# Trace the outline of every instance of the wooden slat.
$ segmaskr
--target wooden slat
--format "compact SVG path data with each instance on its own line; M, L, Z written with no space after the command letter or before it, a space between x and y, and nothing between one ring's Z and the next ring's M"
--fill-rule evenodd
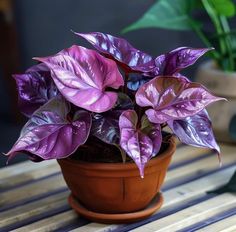
M177 163L190 160L194 158L201 157L212 152L210 150L206 148L201 148L189 146L184 145L184 146L179 147L175 152L172 159L171 163L172 165ZM233 145L228 145L220 144L221 149L222 159L223 160L225 155L234 155L235 158L236 151L236 147ZM216 157L215 163L217 163L217 159ZM236 162L236 157L235 160ZM223 163L224 165L224 162Z
M37 200L38 204L26 204L27 208L27 215L24 215L26 218L28 214L28 218L29 217L35 213L36 208L35 208L37 205L43 209L45 208L44 205L44 199L40 200ZM186 171L185 174L188 175L189 175L190 172L194 172L197 173L199 168L201 169L202 168L198 165L192 165L194 166L190 169L188 169L189 172ZM37 193L41 194L41 191L37 192L38 184L39 183L40 185L40 182L38 182L38 183L28 186L28 188L33 189L34 189L34 193ZM17 193L21 195L22 193L23 195L27 189L27 187L26 185L25 187L18 189L17 188ZM15 215L21 217L21 214L19 214L19 211L12 209L14 210L8 210L10 211L9 215ZM16 193L14 192L16 191L12 190L6 193L8 194L6 195L10 196L10 199L13 199L12 193ZM173 179L171 178L175 178L173 174L172 177L167 178L166 183L167 184ZM50 184L47 186L49 187L49 191L51 191L51 186L53 190L55 186ZM52 204L53 206L53 197L50 198L50 202L47 202L47 204ZM227 160L232 160L230 159L234 156L230 156L226 155ZM29 198L30 197L28 194L25 194L25 198ZM212 156L209 158L213 160L216 158ZM174 170L182 169L183 168L178 168ZM52 182L55 182L54 178L53 180L52 178ZM24 200L24 198L20 198L20 200ZM20 189L21 190L22 188L23 192L21 193ZM37 196L35 194L33 195L30 196ZM42 172L45 170L41 170ZM174 171L170 171L170 173L172 172ZM26 211L24 210L22 209L22 211ZM2 198L5 200L7 199ZM205 162L208 163L210 162ZM43 186L45 183L44 181L44 183Z
M52 160L53 161L46 161L38 163L34 163L30 161L26 161L18 164L5 167L1 169L0 170L0 190L3 189L15 186L28 181L32 181L46 176L60 171L59 165L58 165L56 161ZM202 150L195 149L191 150L188 146L184 146L184 147L179 148L174 157L172 161L172 163L178 162L184 159L186 159L186 156L190 157L192 156L196 156L200 154L202 154Z
M227 182L232 175L235 169L236 168L233 167L226 169L210 175L206 177L202 178L170 190L164 193L164 203L160 211L156 212L155 214L175 205L176 204L181 204L191 199L194 199L198 197L206 195L206 191L209 191L218 187L222 185ZM87 225L74 230L72 231L75 232L103 232L110 230L115 229L119 227L119 225L105 225L97 223L91 223Z
M45 161L37 163L32 162L30 161L26 161L16 164L4 167L0 169L0 180L10 177L15 176L17 176L24 173L33 171L33 170L46 168L47 166L52 164L56 164L58 162L55 160L51 160L49 161Z
M164 232L175 231L186 228L188 226L207 219L219 213L236 207L236 197L232 194L227 193L220 195L208 200L171 215L150 223L138 228L133 230L133 232L141 232L145 228L158 232Z
M60 170L59 166L55 160L50 160L52 161L46 161L38 163L34 163L30 161L26 161L18 164L5 167L0 169L0 189L6 187L13 186L17 184L31 180L37 179L54 173L60 171ZM172 162L173 164L184 160L191 159L192 157L196 157L202 154L209 152L209 150L207 149L196 148L188 146L183 146L179 148L178 149L173 157Z
M198 232L235 232L236 230L236 215L229 217L225 219L212 224L203 228L198 230Z
M35 197L40 194L42 194L46 192L50 192L64 186L66 186L62 177L60 175L56 176L53 176L48 179L43 180L35 183L33 182L25 186L14 189L1 193L0 204L0 211L2 206L14 203L23 200L28 199L31 197ZM26 168L25 167L26 172L24 173L22 169L25 169L19 164L18 164L16 169L12 168L13 167L6 168L4 173L6 178L4 178L4 183L10 182L11 180L15 178L15 182L19 183L21 179L24 179L28 174L28 178L32 177L37 179L37 174L40 173L41 177L48 174L53 173L59 169L58 163L54 162L47 162L46 160L46 164L42 166L41 164L44 162L39 163L39 169L34 163L30 162L25 162ZM198 154L198 150L193 150L192 153L196 155L194 152ZM186 154L189 154L190 151L187 149L185 149ZM186 155L183 151L180 156ZM32 163L35 169L33 169L29 166L32 165ZM9 175L12 171L13 176L12 177ZM194 170L196 170L197 166L194 166ZM17 171L19 168L22 172ZM169 178L168 182L172 178Z
M73 210L69 210L69 211L57 215L43 220L41 220L35 223L31 224L27 226L22 227L11 231L18 232L24 232L28 231L41 232L49 232L58 229L66 224L74 223L77 219L78 221L78 216Z
M169 182L168 184L173 183L182 178L187 176L199 174L200 175L211 170L218 169L219 165L218 160L216 155L212 156L210 156L200 160L176 169L170 170L167 172L166 181L170 181ZM236 163L235 153L234 149L231 148L233 147L223 147L223 149L222 149L225 153L222 158L223 166L227 166L229 164Z
M55 160L50 160L52 161L46 161L38 163L34 163L30 161L26 161L18 164L5 167L1 169L0 170L0 191L20 184L25 183L28 181L32 181L46 176L49 175L59 172L60 170L59 166ZM202 149L194 148L187 146L183 146L179 148L178 149L173 157L172 162L172 164L174 164L182 161L187 159L191 159L192 157L196 157L209 151L208 149Z
M8 226L18 222L22 222L22 221L33 217L38 216L51 211L54 210L54 211L59 208L68 204L67 202L67 198L69 194L69 192L63 192L43 199L41 200L35 201L29 204L27 204L17 207L13 209L2 212L0 212L0 228Z
M59 166L55 160L51 160L53 161L46 161L39 163L34 163L30 161L26 161L18 164L5 167L1 169L0 170L0 191L5 189L8 188L25 183L28 181L32 181L46 176L49 175L59 172L60 170ZM208 152L208 150L206 149L199 149L195 148L191 149L191 147L187 146L183 146L177 150L175 155L174 155L172 160L172 164L179 162L183 160L186 160L186 158L190 158Z
M7 188L16 186L17 185L31 181L59 172L60 170L59 166L56 161L47 161L36 164L32 162L27 161L22 163L1 169L0 172L1 177L0 182L0 190L3 190ZM172 160L172 164L185 160L188 158L199 156L200 154L204 154L208 152L208 149L203 149L193 148L189 146L183 146L177 150ZM184 170L188 169L189 165L183 170L179 171L177 170L169 171L167 178L172 175L178 177L184 173ZM232 154L234 147L229 147L229 146L222 149L224 154L224 150L228 150ZM217 165L217 159L212 159L211 165ZM223 164L227 164L228 159L224 161L224 155L223 157ZM203 159L200 163L204 163ZM201 165L198 166L201 167Z
M173 165L174 164L185 161L190 160L197 157L204 155L207 153L211 152L209 151L211 150L203 148L199 148L188 146L180 146L175 152L172 158L171 164Z
M165 202L161 210L162 211L168 208L205 195L205 191L209 191L222 185L228 181L234 170L233 166L224 170L220 170L215 173L191 182L171 189L164 193ZM178 148L173 158L172 164L177 164L185 161L190 160L194 157L203 157L203 159L195 161L191 164L186 165L170 170L166 180L167 185L176 180L184 179L186 176L193 175L209 170L214 169L214 164L217 168L217 158L213 156L203 156L210 151L206 149L193 148L188 146L183 146ZM66 188L64 181L60 175L56 175L39 181L36 183L31 183L19 188L10 190L6 192L0 193L0 208L8 205L17 203L28 199L35 198L43 194L50 193L59 189ZM10 209L4 212L0 213L1 222L6 226L17 222L17 220L25 220L30 218L47 212L47 206L50 206L48 210L53 210L57 208L56 202L61 206L67 206L66 197L62 199L63 194L68 194L68 191L62 193L56 194L26 204L22 207L17 207L14 209ZM78 218L75 213L71 214L70 211L56 215L47 219L41 220L31 224L26 227L22 227L20 231L33 231L30 229L34 227L34 231L51 231L72 223L78 222ZM38 180L37 179L54 173L59 170L59 166L53 161L51 163L44 162L37 164L30 162L25 162L26 166L25 172L29 174L32 172L32 179ZM14 181L14 177L20 176L24 177L24 173L22 163L0 170L0 178L1 176L1 170L5 177L4 180L0 180L0 183L10 187L14 185L7 185L7 179ZM95 223L91 223L74 231L86 231L90 232L95 231L104 231L108 229L117 228L117 225L106 225ZM225 158L223 155L226 164L234 163L235 147L231 146L225 146ZM60 221L62 216L68 213L68 221L67 219ZM44 170L46 173L49 166L49 174L44 174ZM21 178L14 184L21 183ZM179 173L184 171L185 175L179 175ZM47 163L44 165L38 168L38 166L44 163ZM176 178L174 174L175 173L180 176ZM36 170L30 167L35 165ZM9 215L15 215L16 219ZM13 177L10 175L12 170ZM28 178L27 180L30 180L30 174ZM15 170L14 166L18 167ZM145 228L145 231L149 229Z
M72 230L69 232L106 232L114 230L118 228L119 226L120 225L113 224L109 225L98 223L93 223L93 222L89 224Z
M205 195L207 191L209 191L217 188L220 186L224 185L224 183L227 183L234 172L235 171L235 167L230 167L230 168L218 172L205 177L201 178L189 183L179 186L164 193L164 199L165 201L164 206L166 207L175 203L182 202L187 199L195 198L195 197L200 195L203 194Z
M33 183L29 185L21 187L16 190L11 190L0 194L0 211L2 206L7 206L10 204L17 203L17 202L26 200L37 196L42 194L46 194L64 187L66 188L66 185L62 176L63 175L57 175L59 176L54 176L39 182Z
M36 168L36 166L34 166L34 168L27 170L27 171L20 174L10 176L6 178L0 180L0 191L6 191L7 189L22 185L23 184L34 181L38 179L43 178L56 173L60 172L60 169L58 164L54 162L50 163L47 163L46 166L41 166ZM21 168L24 169L24 167Z
M20 209L20 207L15 209L10 210L4 213L0 214L1 219L3 215L3 222L2 220L3 225L9 225L9 222L14 222L19 219L20 220L22 220L30 217L39 213L43 213L49 210L50 209L54 209L59 206L57 206L57 200L61 197L56 197L52 196L45 200L40 200L35 203L36 202L29 204L25 205L24 207ZM82 230L82 228L79 229L82 231L91 231L87 229L89 228L87 227L92 227L92 230L94 225L95 224L95 226L96 230L101 227L104 229L104 225L99 224L93 223L89 224L91 225L86 226L86 230ZM175 193L178 192L178 188L168 191L165 198L170 198L171 194L170 193L174 191ZM166 199L163 209L168 206L171 206L171 201L167 201ZM225 174L220 174L224 177L221 179L225 181ZM181 203L184 199L184 197L178 199ZM75 215L74 214L75 218L74 218L76 221L77 216ZM220 182L216 183L219 184L223 184ZM48 205L50 205L50 208L47 208ZM7 219L8 216L12 215L8 218L10 219ZM65 202L64 200L64 204L68 204ZM209 188L213 186L208 186ZM216 182L214 185L215 186Z

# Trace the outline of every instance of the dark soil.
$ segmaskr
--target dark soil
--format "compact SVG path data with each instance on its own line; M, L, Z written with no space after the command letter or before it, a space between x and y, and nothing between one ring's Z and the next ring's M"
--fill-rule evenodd
M116 146L107 144L103 142L95 137L90 137L84 145L80 147L79 148L70 158L73 159L88 162L110 163L118 163L123 162L122 157L119 150ZM161 153L165 150L166 150L169 144L170 134L164 133L163 136L163 140L162 145L160 149L160 151L157 155ZM133 162L131 158L128 156L126 156L126 162Z

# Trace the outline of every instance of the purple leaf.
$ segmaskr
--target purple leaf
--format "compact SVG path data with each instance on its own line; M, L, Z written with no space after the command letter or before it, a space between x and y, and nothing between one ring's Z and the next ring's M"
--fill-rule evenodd
M180 73L176 73L173 75L172 76L184 79L188 82L191 82L191 80L185 76Z
M185 47L180 47L176 49L165 54L158 56L155 60L155 66L156 66L154 74L157 75L165 75L170 76L195 63L197 60L199 58L204 54L209 51L213 49L214 48L209 48L200 49Z
M179 120L171 120L167 122L169 126L172 130L174 134L176 134L180 141L186 144L198 147L202 147L214 149L220 156L220 149L217 143L216 143L212 129L212 125L210 119L206 110L204 110L193 116L189 117Z
M95 47L99 52L103 54L109 58L116 60L123 68L127 73L134 71L143 73L148 76L167 75L172 75L189 66L195 63L202 55L208 51L212 50L212 48L202 49L203 48L198 49L187 47L180 47L176 49L165 54L159 56L155 59L151 56L135 48L129 43L125 39L121 38L115 37L111 35L98 32L92 32L87 34L81 33L74 33L77 35L82 37Z
M142 75L138 73L131 73L128 78L127 83L127 87L129 90L136 91L145 83L151 80L151 78L147 76Z
M66 99L75 105L93 112L105 112L113 107L117 99L117 93L105 89L110 88L117 89L125 83L114 61L105 58L95 51L74 45L67 49L63 50L54 56L42 58L37 58L35 59L41 61L47 65L51 71L52 77L58 89Z
M161 129L159 124L153 124L149 122L146 116L143 116L141 123L141 128L137 128L138 120L138 116L134 110L127 110L121 114L119 121L120 133L121 138L120 139L120 144L122 148L134 161L138 167L142 178L144 177L144 169L147 162L159 152L162 140Z
M90 131L91 123L91 118L90 113L82 110L76 111L71 120L68 119L68 115L70 110L70 105L63 99L58 97L51 100L43 106L38 109L32 116L30 120L25 125L22 130L19 138L7 155L11 158L14 157L17 152L24 152L31 155L32 160L37 160L36 156L45 160L52 159L59 159L67 157L73 153L79 146L85 143L88 137Z
M133 103L131 99L125 94L119 92L118 99L114 108L106 112L99 114L97 113L93 115L93 121L91 131L92 134L104 142L110 144L119 144L120 137L119 130L119 118L121 114L124 110L133 109Z
M23 113L27 116L31 116L33 112L43 105L49 100L57 95L58 91L50 75L50 71L45 64L39 64L34 66L27 70L25 74L16 74L12 76L15 78L17 84L18 94L18 101L19 107Z
M153 58L149 55L141 51L134 48L129 42L122 38L115 37L111 35L98 32L94 32L86 34L80 33L75 33L75 34L84 38L91 44L100 52L105 55L109 58L113 59L119 62L126 72L136 71L145 73L149 72L155 68L155 63Z
M185 78L169 77L164 77L157 77L148 82L140 87L136 94L136 100L137 104L143 107L153 107L145 112L151 122L156 123L164 123L170 120L175 120L185 118L196 114L204 109L209 104L219 100L223 100L223 98L220 98L213 95L206 89L201 85L197 83L188 82Z

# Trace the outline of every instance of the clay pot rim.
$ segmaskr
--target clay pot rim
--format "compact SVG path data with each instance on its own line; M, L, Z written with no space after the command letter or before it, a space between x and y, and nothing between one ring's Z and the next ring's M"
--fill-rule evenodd
M90 170L94 170L113 171L124 171L133 170L133 169L137 170L137 166L134 162L130 163L112 163L88 162L84 161L74 160L67 158L63 159L59 159L57 160L60 165L60 163L62 164L63 163L72 167L76 166L76 168L80 168L86 170L86 169ZM169 145L166 150L165 150L160 154L157 156L153 158L147 163L146 168L154 166L161 162L164 159L172 155L176 149L176 145L175 141L174 136L170 136L172 137L168 140Z

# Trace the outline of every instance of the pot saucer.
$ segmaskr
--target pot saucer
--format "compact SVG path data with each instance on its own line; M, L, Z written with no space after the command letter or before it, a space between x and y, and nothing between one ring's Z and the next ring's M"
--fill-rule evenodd
M111 214L94 212L87 209L78 201L74 198L72 194L69 196L68 200L71 207L80 215L95 222L106 223L110 224L111 223L128 223L133 222L144 219L150 216L156 211L160 208L163 203L163 197L161 193L157 193L156 195L147 207L139 211L134 212L130 213L125 213Z

